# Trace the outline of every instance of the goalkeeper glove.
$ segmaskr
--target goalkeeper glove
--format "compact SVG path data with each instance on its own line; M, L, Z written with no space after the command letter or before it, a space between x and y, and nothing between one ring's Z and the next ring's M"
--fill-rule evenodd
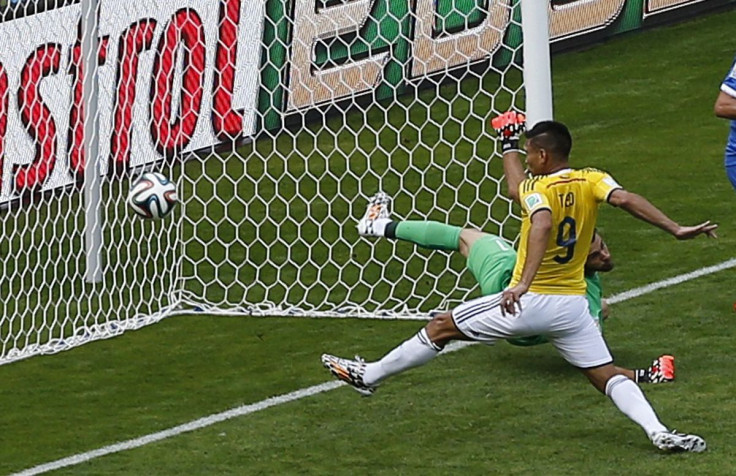
M493 128L499 136L501 140L502 148L503 153L514 151L519 151L519 141L520 135L524 132L526 119L525 114L511 110L492 119L491 124Z
M663 383L675 381L675 360L674 356L668 355L662 355L652 362L652 365L644 369L634 369L635 379L637 383Z

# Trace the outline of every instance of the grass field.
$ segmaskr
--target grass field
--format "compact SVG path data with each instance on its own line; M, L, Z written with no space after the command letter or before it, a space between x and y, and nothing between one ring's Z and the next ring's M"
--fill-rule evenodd
M609 344L620 365L640 367L662 352L677 356L678 381L672 385L650 386L644 390L665 423L680 430L701 433L709 442L709 451L700 455L665 455L654 450L643 433L560 359L549 345L532 348L470 346L387 382L374 397L366 400L344 386L126 451L122 451L58 470L54 474L590 474L735 474L736 450L732 447L734 379L734 270L730 269L615 304L606 328ZM331 380L318 361L322 352L377 358L417 330L418 322L289 318L229 318L198 315L169 319L154 326L53 356L38 357L0 367L0 473L10 473L163 430L225 410L317 385ZM736 199L721 167L728 123L713 117L712 104L734 53L732 34L736 10L613 40L589 50L554 57L555 116L570 126L575 139L572 164L591 165L610 171L626 188L643 194L683 224L712 219L721 224L720 240L680 242L616 210L604 207L599 223L617 262L617 269L604 279L608 296L736 257Z

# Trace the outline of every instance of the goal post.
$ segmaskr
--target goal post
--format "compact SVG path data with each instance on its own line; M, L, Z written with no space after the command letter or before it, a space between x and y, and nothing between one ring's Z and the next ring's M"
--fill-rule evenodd
M547 9L540 0L472 0L397 2L390 0L218 0L137 1L69 0L3 17L0 34L16 48L0 51L0 148L3 157L0 196L0 289L0 364L43 353L51 353L148 325L172 315L191 312L253 316L318 316L425 319L433 310L446 309L477 293L475 282L458 254L421 250L402 242L359 238L356 228L371 195L382 190L393 197L393 217L474 226L514 241L519 227L511 201L506 197L502 164L488 120L510 108L527 111L530 118L551 118L550 71L522 72L522 54L535 54L537 68L549 67L549 49L539 24L534 26L535 40L522 33L522 21L547 22L534 8ZM144 170L158 170L177 182L180 206L164 221L141 220L124 203L132 180Z
M549 0L521 0L522 17L524 44L524 79L526 95L526 106L527 126L530 128L540 121L553 119L553 104L551 72L549 26Z

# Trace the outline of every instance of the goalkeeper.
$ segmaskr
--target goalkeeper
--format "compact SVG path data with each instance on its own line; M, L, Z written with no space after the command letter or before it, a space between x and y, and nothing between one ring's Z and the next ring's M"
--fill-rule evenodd
M516 252L510 244L500 237L471 228L463 228L432 221L395 221L390 218L390 197L380 191L371 198L365 215L358 224L358 231L361 236L397 239L413 243L424 248L459 252L467 259L467 266L479 284L482 296L502 292L509 285L516 260ZM595 232L585 266L586 295L590 312L600 328L608 314L608 308L603 298L599 272L611 271L614 265L609 251L600 234ZM627 377L639 383L660 383L673 381L675 377L674 356L662 355L653 361L651 367L634 370L619 368ZM538 345L548 341L542 336L530 336L507 340L512 344L522 346ZM520 162L516 161L519 170L505 170L510 187L519 185L513 182L525 176ZM514 133L504 136L504 147L514 146L523 128L520 124ZM518 120L523 124L523 116Z

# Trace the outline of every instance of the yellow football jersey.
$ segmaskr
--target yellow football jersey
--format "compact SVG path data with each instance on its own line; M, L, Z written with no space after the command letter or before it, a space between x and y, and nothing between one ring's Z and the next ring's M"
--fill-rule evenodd
M592 168L584 169L566 169L550 175L536 176L523 181L518 188L522 211L521 236L518 255L511 283L511 287L519 282L527 253L527 242L531 225L530 217L539 210L546 209L551 211L553 226L542 263L530 287L531 292L546 294L585 295L586 285L584 279L584 268L596 224L599 203L607 200L611 192L622 187L609 174Z

